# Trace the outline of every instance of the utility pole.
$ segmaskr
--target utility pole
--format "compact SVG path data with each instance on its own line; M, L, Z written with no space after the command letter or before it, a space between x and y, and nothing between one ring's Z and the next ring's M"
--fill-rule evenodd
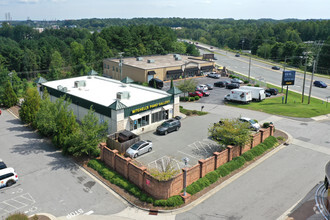
M248 78L249 82L250 80L250 76L251 62L251 54L250 52L249 65Z
M285 55L285 62L283 66L283 72L284 72L286 67L286 63L287 57ZM281 88L281 94L283 91L283 84ZM282 76L283 78L283 73Z
M303 81L302 96L302 104L304 101L304 96L305 82L306 76L307 62L308 54L306 51L305 56L305 63L304 76Z
M122 79L122 64L123 66L122 54L124 54L124 52L119 52L120 59L119 63L120 71L120 82Z
M310 87L309 91L308 104L310 104L311 90L312 92L313 78L315 69L315 65L316 61L314 59L313 64L313 69L311 78Z

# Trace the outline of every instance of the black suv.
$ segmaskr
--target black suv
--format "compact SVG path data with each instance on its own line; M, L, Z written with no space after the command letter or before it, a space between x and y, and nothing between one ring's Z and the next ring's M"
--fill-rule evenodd
M278 90L275 88L268 88L270 89L266 89L265 92L270 94L273 95L277 95L278 94Z
M158 134L162 134L166 135L166 134L175 130L177 131L179 130L181 126L181 122L179 120L175 119L171 119L169 120L168 120L164 122L159 126L157 127L156 132Z

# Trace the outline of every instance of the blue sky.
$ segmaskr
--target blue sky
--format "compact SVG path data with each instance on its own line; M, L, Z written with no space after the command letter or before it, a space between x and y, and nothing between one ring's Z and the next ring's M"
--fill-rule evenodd
M145 17L169 17L202 18L219 18L252 19L266 18L279 19L291 18L306 19L330 19L330 0L233 0L0 0L0 20L5 20L5 13L9 12L13 20L25 20L29 18L32 20L52 20L56 19L60 20L71 19L94 18L122 18Z

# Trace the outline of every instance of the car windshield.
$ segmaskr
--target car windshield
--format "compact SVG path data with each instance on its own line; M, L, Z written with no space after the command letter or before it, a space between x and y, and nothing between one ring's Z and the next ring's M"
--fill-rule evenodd
M170 125L170 123L166 122L164 122L164 124L163 122L161 126L164 127L169 127Z
M142 141L138 142L131 146L130 148L134 150L136 150L145 142L140 142Z
M256 124L257 123L253 120L251 119L248 121L252 124Z

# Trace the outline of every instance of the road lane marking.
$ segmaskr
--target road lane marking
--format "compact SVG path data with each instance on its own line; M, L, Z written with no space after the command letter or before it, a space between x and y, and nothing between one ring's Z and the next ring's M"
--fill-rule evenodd
M87 212L83 215L90 215L94 213L94 211L90 211L88 212Z

